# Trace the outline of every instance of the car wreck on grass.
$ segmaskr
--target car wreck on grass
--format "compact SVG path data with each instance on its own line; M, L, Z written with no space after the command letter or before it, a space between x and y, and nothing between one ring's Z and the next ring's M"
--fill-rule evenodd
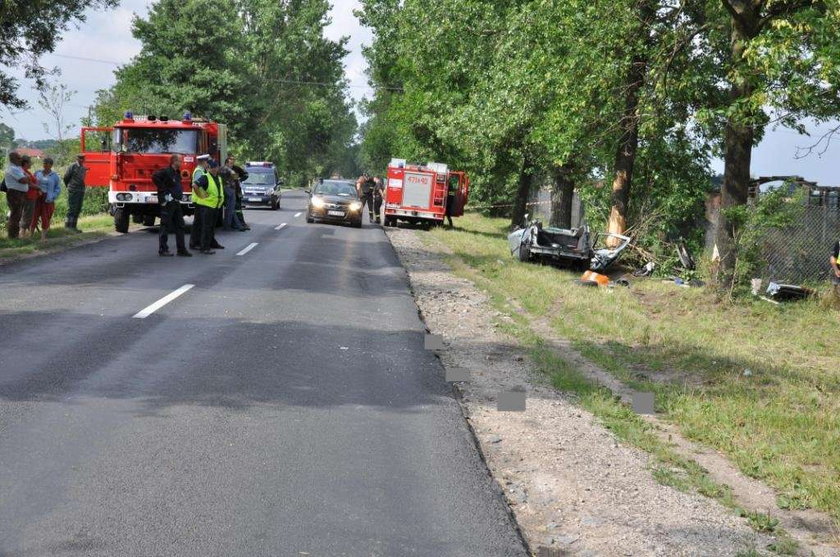
M508 234L509 247L512 255L522 261L537 261L554 265L570 267L576 270L604 271L617 260L621 253L630 245L631 237L610 233L593 235L587 225L583 224L576 228L566 229L551 227L544 227L540 221L534 220ZM617 241L616 247L608 247L611 239Z

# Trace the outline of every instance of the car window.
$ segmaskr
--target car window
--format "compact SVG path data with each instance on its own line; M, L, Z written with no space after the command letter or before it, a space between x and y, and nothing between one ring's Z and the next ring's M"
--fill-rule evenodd
M270 185L275 185L276 181L275 174L272 172L262 172L245 170L249 172L248 179L244 183L248 185L259 185L263 186Z
M315 194L326 195L334 195L344 197L356 197L356 192L355 188L352 184L345 182L337 182L325 181L317 185L314 191Z

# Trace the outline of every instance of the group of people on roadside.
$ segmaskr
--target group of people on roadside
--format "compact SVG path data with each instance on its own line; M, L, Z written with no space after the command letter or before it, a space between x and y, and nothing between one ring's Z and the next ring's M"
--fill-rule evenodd
M46 156L42 161L42 169L32 172L32 158L12 150L8 156L8 164L0 190L6 193L7 204L9 208L8 235L9 239L33 237L39 229L41 241L46 239L55 208L55 203L61 191L60 176L53 170L54 160ZM78 232L77 221L82 209L85 187L85 171L83 155L78 155L76 162L71 165L65 173L63 180L68 190L68 209L65 227Z
M206 255L213 255L216 249L225 249L216 239L215 232L220 219L223 227L227 230L247 231L251 228L246 224L242 207L242 195L241 182L247 179L249 173L235 164L235 157L228 156L223 167L208 155L199 156L191 180L192 203L195 209L188 250L185 238L185 227L181 202L184 197L181 175L182 155L173 154L167 167L156 171L151 177L157 189L158 199L161 206L161 221L158 250L159 256L192 256L191 249ZM168 234L174 232L176 239L176 253L171 253L168 244Z

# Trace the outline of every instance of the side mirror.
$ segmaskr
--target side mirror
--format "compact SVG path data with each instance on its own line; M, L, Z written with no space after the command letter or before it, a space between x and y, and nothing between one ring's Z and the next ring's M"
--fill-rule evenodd
M311 195L311 190L309 189L305 189L304 192L309 195Z

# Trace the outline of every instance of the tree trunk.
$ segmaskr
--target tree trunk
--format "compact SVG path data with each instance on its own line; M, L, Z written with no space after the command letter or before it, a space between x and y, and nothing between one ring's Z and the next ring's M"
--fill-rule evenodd
M632 59L625 82L625 105L620 124L621 136L615 158L615 172L612 188L612 205L608 229L610 233L624 234L627 229L627 219L635 160L638 146L639 118L639 93L644 84L648 68L648 62L646 48L652 39L648 38L641 52L637 52ZM643 0L639 7L639 19L642 24L640 31L649 36L648 24L656 12L652 0Z
M727 209L747 203L750 179L751 155L754 139L754 129L744 122L744 115L733 115L728 117L724 133L724 175L721 190L721 209L715 233L715 248L720 258L719 263L717 281L721 286L731 287L733 281L737 254L735 242L737 232L725 216ZM759 33L759 13L750 4L743 2L728 2L732 15L731 53L733 66L743 66L743 58L748 42ZM733 81L730 91L730 106L734 106L739 100L747 98L753 93L752 87L745 77L738 77Z
M527 154L524 158L519 176L518 187L511 218L511 225L514 227L522 225L526 211L533 179L533 164Z
M571 228L572 204L575 184L572 178L572 169L570 165L555 165L552 170L551 214L550 225L561 228Z

